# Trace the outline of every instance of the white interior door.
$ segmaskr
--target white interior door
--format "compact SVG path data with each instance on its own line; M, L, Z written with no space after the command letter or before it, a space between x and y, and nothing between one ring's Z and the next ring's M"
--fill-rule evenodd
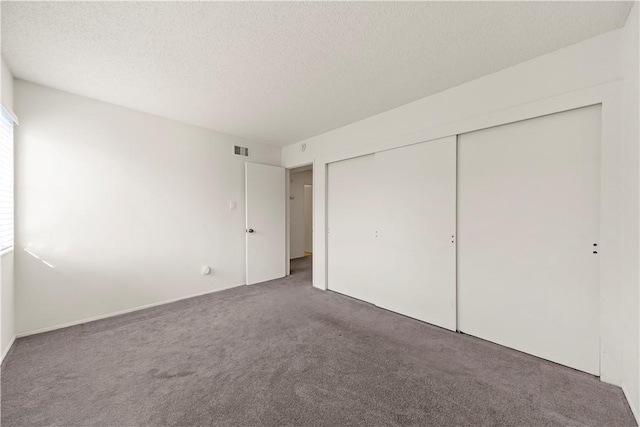
M452 330L456 330L456 254L455 243L456 221L456 136L377 153L375 157L375 180L377 208L368 215L376 215L376 232L374 274L376 286L373 303L381 307L436 325Z
M328 289L369 302L373 300L373 272L375 232L375 216L374 155L360 157L329 164L328 172Z
M246 276L247 284L253 284L283 277L286 275L286 195L285 168L246 162L245 168L246 220Z
M599 220L600 106L592 106L461 135L458 139L458 318L461 331L599 376L599 315L598 254Z

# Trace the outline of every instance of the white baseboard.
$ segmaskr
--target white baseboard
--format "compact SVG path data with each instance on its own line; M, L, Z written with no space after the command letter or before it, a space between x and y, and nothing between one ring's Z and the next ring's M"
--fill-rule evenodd
M5 350L2 353L0 357L0 364L3 362L7 354L8 354L12 347L17 337L14 335L11 340L9 344Z
M75 321L69 322L25 332L18 333L14 338L19 338L69 327L91 322L129 313L146 309L179 301L192 298L217 292L245 285L244 283L241 284L231 285L218 289L212 290L190 295L162 301L132 308L118 311L96 316Z
M640 425L640 415L638 411L639 409L634 406L635 401L634 403L630 398L630 397L627 392L625 385L623 384L621 387L624 395L635 418L638 425Z

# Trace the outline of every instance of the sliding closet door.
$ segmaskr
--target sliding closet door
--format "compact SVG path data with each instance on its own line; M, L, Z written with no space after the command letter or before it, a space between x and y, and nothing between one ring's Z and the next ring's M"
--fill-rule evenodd
M455 234L456 223L456 137L440 139L375 154L375 166L377 186L377 223L375 275L376 287L373 302L379 306L420 320L452 330L456 330L456 264Z
M458 303L459 329L464 332L593 374L599 375L599 315L598 250L599 222L600 106L592 106L462 135L458 139Z
M373 290L373 261L375 246L375 229L376 213L374 208L375 198L374 155L369 155L329 164L328 169L328 286L331 290L366 301L371 302Z

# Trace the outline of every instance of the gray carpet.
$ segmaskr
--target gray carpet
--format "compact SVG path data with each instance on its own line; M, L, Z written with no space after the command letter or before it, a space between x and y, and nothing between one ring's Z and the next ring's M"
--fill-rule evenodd
M600 382L592 376L468 336L449 332L375 307L335 293L316 290L310 286L310 258L294 261L292 277L249 287L245 286L113 318L17 340L2 369L2 427L52 425L77 426L191 425L240 426L270 425L327 426L429 425L626 426L636 425L620 389Z

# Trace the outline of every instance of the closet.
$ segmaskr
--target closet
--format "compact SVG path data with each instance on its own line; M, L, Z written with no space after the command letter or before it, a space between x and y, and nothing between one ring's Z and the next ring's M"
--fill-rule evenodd
M600 351L598 253L601 249L599 241L601 106L595 105L335 162L328 165L327 199L328 243L328 285L329 289L441 327L463 332L599 376Z

